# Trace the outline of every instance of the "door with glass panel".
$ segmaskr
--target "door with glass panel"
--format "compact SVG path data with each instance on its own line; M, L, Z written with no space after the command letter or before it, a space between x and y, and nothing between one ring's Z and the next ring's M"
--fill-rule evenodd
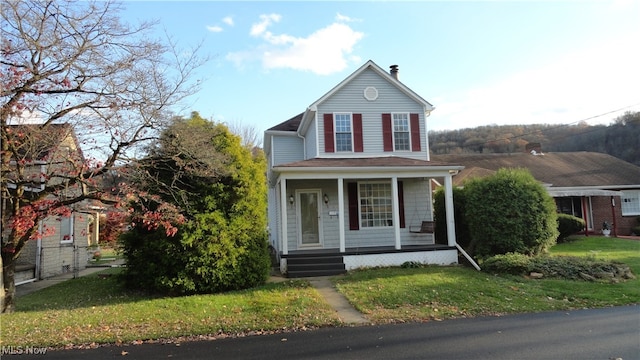
M317 247L321 245L322 233L320 200L321 194L320 190L299 190L297 193L297 215L299 227L299 245L302 247Z

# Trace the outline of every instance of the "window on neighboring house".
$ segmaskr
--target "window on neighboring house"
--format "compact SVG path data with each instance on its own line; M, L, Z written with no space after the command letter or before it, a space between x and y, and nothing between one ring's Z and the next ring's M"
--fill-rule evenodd
M73 241L73 219L70 215L69 217L62 217L60 221L60 223L61 243L72 243Z
M360 225L362 228L385 227L393 226L393 218L392 193L391 184L387 182L386 183L376 182L362 182L358 183L359 189L360 219Z
M627 216L640 215L640 190L633 190L631 191L623 191L623 195L621 197L621 210L623 216Z
M336 152L349 152L353 151L352 142L352 123L351 114L346 113L334 113L335 125L335 136Z
M397 151L407 151L411 150L410 135L409 113L392 113L393 125L393 129L394 149Z

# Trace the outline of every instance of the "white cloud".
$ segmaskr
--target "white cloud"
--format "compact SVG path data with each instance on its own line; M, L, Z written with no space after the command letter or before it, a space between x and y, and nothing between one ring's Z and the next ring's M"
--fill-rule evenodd
M350 62L360 62L360 57L351 54L356 44L363 38L364 34L353 29L340 21L335 22L314 32L305 38L287 34L274 34L267 28L281 20L281 16L277 14L260 15L260 21L251 27L250 35L263 39L264 43L257 48L249 51L242 51L228 54L227 59L234 62L241 67L244 62L252 60L260 60L266 69L285 68L311 72L321 75L326 75L341 71L347 67ZM340 15L343 21L350 18Z
M349 17L350 16L343 15L339 13L337 13L335 19L336 21L341 22L361 22L362 20Z
M640 38L640 34L634 34L624 38L618 38L605 43L594 44L589 48L557 58L554 62L516 73L480 88L470 89L458 96L443 98L441 103L436 103L437 110L433 114L431 129L449 129L473 127L491 124L568 124L586 119L589 124L602 123L607 124L614 118L621 115L626 111L638 111L640 107L637 85L640 81L640 74L637 70L637 65L640 61L640 54L635 50L633 44ZM625 109L602 116L598 116L621 108Z
M226 25L232 26L234 25L234 21L232 17L231 16L227 16L222 19L223 23L228 24Z
M279 22L281 18L281 15L273 13L274 14L264 14L260 15L260 22L253 24L250 33L251 36L260 36L265 33L267 28L275 22Z
M207 30L211 32L218 33L223 31L223 28L219 26L215 25L217 26L206 26Z

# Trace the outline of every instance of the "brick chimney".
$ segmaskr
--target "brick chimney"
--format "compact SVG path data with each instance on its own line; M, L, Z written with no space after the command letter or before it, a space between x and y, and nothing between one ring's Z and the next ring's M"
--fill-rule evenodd
M390 73L393 78L397 80L398 80L398 65L391 65L390 68Z

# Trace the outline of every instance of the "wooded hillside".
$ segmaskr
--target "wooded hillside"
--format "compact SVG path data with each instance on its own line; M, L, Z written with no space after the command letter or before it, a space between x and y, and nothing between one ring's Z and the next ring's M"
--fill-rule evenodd
M527 143L540 143L543 152L557 152L588 151L606 153L634 164L640 166L640 112L628 112L616 119L612 124L591 126L584 122L572 125L554 125L544 124L522 125L490 125L456 130L434 131L429 131L429 140L432 154L487 153L525 152Z

